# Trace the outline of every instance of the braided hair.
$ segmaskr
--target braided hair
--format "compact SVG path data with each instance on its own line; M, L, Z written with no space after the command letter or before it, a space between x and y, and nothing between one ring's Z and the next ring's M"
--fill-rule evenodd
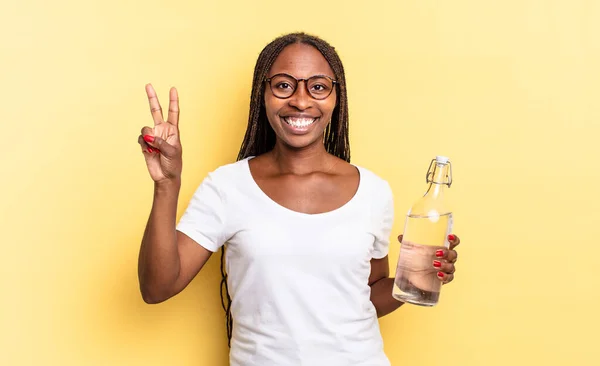
M291 33L275 39L264 48L258 57L254 72L247 129L237 159L238 161L248 157L261 155L273 149L276 141L275 133L269 123L263 101L265 88L264 82L273 63L286 46L297 43L306 44L314 47L325 57L333 71L338 89L336 105L332 114L332 118L324 133L324 144L327 152L350 163L350 156L347 95L344 68L335 48L325 41L317 37L303 33ZM227 334L229 347L232 338L233 322L231 314L231 299L229 295L227 284L227 275L225 269L225 248L224 245L221 249L221 302L226 314Z

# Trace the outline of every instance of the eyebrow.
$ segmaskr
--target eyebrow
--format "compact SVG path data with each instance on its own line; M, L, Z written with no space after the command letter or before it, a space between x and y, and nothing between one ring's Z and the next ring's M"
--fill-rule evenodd
M319 74L315 74L305 78L299 78L295 76L290 73L284 72L279 72L271 75L267 75L266 78L271 78L277 75L282 75L282 74L290 76L298 80L303 80L308 79L314 77L327 77L337 81L336 77L326 74L323 73Z

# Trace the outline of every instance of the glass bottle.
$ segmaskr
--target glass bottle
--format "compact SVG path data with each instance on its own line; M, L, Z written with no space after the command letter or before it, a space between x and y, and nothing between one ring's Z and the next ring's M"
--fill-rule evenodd
M438 156L431 161L426 177L429 186L423 197L416 201L407 214L392 295L399 301L424 306L433 306L438 303L442 282L437 276L439 269L433 266L433 262L436 258L436 251L443 248L449 248L448 235L452 232L453 220L452 212L444 200L445 188L452 185L452 175L451 164L448 158L443 156Z

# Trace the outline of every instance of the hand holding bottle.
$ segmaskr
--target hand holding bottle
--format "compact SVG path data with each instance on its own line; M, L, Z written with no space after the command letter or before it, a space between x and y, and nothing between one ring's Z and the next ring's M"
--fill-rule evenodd
M437 272L436 277L444 284L450 283L454 278L454 274L456 270L454 263L457 261L458 255L457 251L455 250L456 246L460 244L460 240L458 236L451 234L447 236L450 245L448 249L443 248L437 249L433 255L425 255L422 259L420 265L424 271ZM403 241L403 235L399 235L398 240L401 244ZM421 287L425 287L427 284L421 284Z

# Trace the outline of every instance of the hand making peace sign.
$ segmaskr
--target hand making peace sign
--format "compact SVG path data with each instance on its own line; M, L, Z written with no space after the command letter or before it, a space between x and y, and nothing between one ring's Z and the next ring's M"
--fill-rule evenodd
M138 143L141 145L143 154L151 177L155 182L160 183L170 180L175 180L180 178L182 169L182 149L179 136L179 104L177 90L171 87L169 97L170 97L168 113L168 117L166 121L163 120L163 113L156 93L151 84L147 84L146 89L152 116L154 121L153 129L147 126L142 128L141 134L138 138Z

